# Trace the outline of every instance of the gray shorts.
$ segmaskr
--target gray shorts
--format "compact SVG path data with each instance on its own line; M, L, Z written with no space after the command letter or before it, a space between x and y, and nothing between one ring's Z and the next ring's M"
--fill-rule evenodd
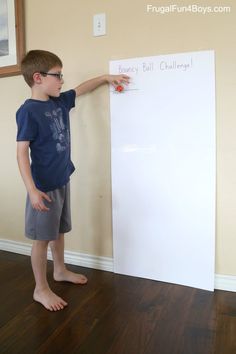
M48 200L43 199L44 204L51 210L47 211L40 211L33 209L28 195L27 195L25 215L25 234L29 239L36 240L54 240L58 239L60 233L65 233L71 231L71 222L70 199L70 183L58 189L45 193L51 198L51 202L46 201Z

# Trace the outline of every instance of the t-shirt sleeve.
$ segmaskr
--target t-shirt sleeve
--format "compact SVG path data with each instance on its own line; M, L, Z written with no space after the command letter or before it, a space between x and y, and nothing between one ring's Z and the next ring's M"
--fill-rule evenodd
M75 90L71 89L71 90L61 93L59 100L60 98L60 100L63 104L68 110L72 109L75 105L75 101L76 95Z
M37 135L37 124L30 114L30 112L21 109L17 112L16 116L17 128L17 136L16 140L19 141L34 141Z

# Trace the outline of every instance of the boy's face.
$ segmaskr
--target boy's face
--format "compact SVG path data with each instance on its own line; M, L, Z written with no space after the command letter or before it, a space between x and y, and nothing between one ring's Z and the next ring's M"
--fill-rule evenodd
M63 78L62 77L62 68L59 66L55 66L46 72L42 72L40 73L41 77L41 81L40 88L45 95L54 97L58 97L60 94L61 89L64 82Z

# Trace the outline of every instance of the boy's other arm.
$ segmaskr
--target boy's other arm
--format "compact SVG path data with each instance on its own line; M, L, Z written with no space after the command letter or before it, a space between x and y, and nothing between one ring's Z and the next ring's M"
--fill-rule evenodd
M29 156L29 141L18 141L17 144L17 160L20 172L28 193L30 198L31 203L34 209L41 211L46 211L50 210L47 208L43 202L43 198L49 201L50 202L51 201L47 194L37 189L33 180L31 172Z
M107 83L113 85L115 88L115 86L123 83L125 84L129 84L129 81L130 77L126 75L103 75L86 81L76 87L75 88L76 96L79 96L94 90L95 89L102 85Z

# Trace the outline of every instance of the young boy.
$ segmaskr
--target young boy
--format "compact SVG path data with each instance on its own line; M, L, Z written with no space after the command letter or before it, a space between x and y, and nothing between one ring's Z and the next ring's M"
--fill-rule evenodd
M22 178L27 190L27 196L25 216L25 235L33 241L31 257L32 267L36 284L33 296L34 300L40 303L47 309L51 311L62 310L68 303L55 294L50 288L46 278L47 256L48 243L52 252L54 267L53 277L57 281L67 281L77 284L85 284L87 280L86 276L67 271L64 261L64 233L69 232L71 228L70 201L70 190L69 179L75 168L70 158L70 135L69 110L75 106L75 98L85 93L89 92L106 83L112 84L114 86L123 83L128 84L130 78L125 75L105 75L87 81L81 84L74 89L60 93L63 84L62 67L62 62L56 55L50 52L41 50L32 50L26 55L21 64L22 73L26 82L31 88L32 96L19 109L16 114L18 130L17 135L17 159ZM31 154L31 165L29 155L29 149Z

